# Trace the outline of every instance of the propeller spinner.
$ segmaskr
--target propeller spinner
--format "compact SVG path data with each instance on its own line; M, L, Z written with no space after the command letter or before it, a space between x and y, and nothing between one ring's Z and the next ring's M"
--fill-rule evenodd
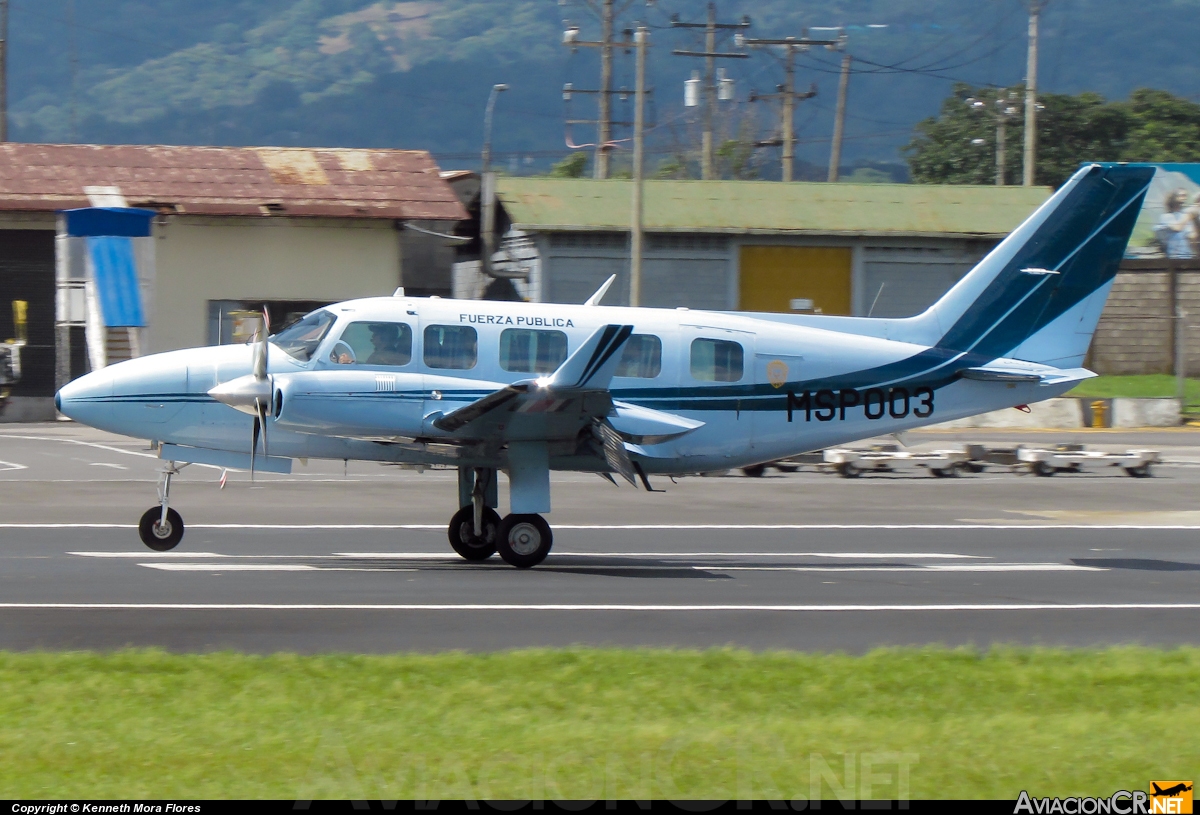
M250 473L253 481L255 470L255 462L260 434L262 439L263 455L269 455L266 427L267 416L271 406L274 387L273 379L268 372L269 334L269 312L264 305L262 324L253 352L252 373L218 385L208 391L209 396L220 402L254 417L250 454Z

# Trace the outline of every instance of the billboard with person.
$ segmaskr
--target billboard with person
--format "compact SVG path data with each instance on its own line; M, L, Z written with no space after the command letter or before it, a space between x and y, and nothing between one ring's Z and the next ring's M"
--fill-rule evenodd
M1157 168L1136 226L1127 248L1126 257L1137 258L1169 258L1181 260L1200 260L1200 163L1142 164Z

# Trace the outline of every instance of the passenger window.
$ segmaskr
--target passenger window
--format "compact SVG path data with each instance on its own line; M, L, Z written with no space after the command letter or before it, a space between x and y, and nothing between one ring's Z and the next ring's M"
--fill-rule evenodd
M331 352L329 361L340 364L355 364L400 366L407 365L412 359L412 330L409 325L402 323L378 322L352 322L345 330Z
M469 326L431 325L424 330L424 348L423 352L425 364L432 368L465 370L475 367L477 360L477 331Z
M691 345L690 371L693 378L703 381L732 382L739 381L743 375L743 347L735 342L710 339L695 339Z
M555 371L567 357L567 336L564 332L551 330L507 329L501 333L499 357L502 369L509 372L549 373Z
M615 376L642 378L655 378L660 374L662 363L662 342L657 336L632 334L624 346L622 357L615 372Z

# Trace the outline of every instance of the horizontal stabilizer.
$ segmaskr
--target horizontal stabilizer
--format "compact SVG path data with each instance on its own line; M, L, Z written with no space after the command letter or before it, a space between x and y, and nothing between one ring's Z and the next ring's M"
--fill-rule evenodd
M968 368L959 372L964 379L989 382L1056 384L1062 384L1074 381L1081 381L1097 375L1093 372L1084 368L1061 369L1049 366L1015 360L998 360L985 366Z
M621 358L621 352L633 331L633 326L609 324L598 328L547 380L539 381L543 386L557 391L568 390L607 390Z

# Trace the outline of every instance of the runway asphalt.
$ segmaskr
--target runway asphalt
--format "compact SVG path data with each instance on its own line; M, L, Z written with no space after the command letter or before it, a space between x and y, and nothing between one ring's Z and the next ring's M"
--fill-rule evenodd
M913 434L908 441L919 449L949 448L962 441L1039 444L1082 440L1091 447L1159 449L1166 460L1151 479L1134 479L1109 466L1044 479L997 470L939 480L918 469L848 480L806 469L792 474L654 479L662 494L613 487L594 476L566 474L553 478L555 549L542 567L522 572L495 561L469 565L449 551L444 527L457 502L453 471L416 472L366 463L312 462L289 476L231 474L221 490L219 470L192 465L177 478L172 504L183 516L188 532L175 552L155 554L138 542L135 523L154 500L159 462L145 444L65 423L0 427L0 648L109 648L150 645L184 651L377 652L571 645L736 646L859 651L882 645L1006 643L1084 645L1134 642L1170 645L1200 642L1200 432L1183 430L1084 434L991 431Z

